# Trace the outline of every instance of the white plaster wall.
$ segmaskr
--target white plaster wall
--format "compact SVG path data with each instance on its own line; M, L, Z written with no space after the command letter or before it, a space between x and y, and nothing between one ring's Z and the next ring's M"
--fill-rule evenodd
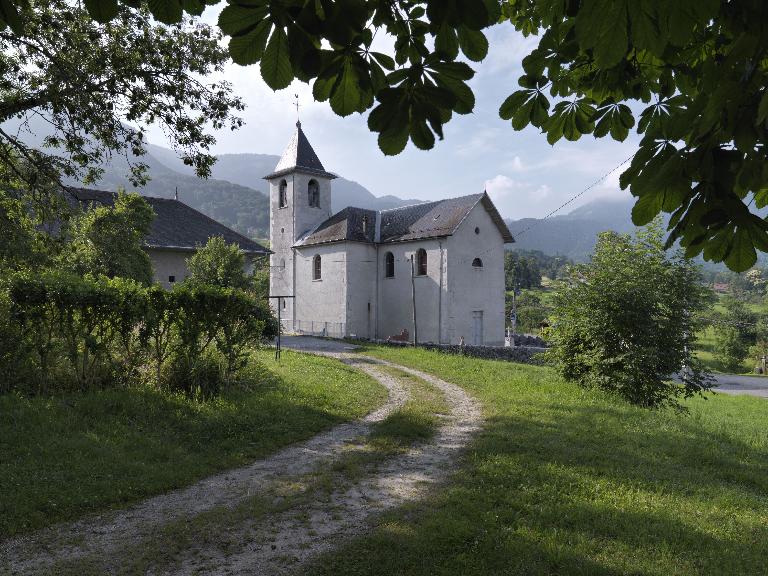
M419 248L427 250L427 275L414 277L416 304L416 316L419 342L430 342L437 343L441 340L439 327L440 319L444 322L447 309L445 239L436 239L380 245L378 251L379 285L378 338L383 339L401 333L403 329L407 329L412 340L414 336L413 321L413 305L411 281L411 264L410 259ZM387 252L393 252L395 263L395 278L385 278L385 256ZM442 294L441 291L441 252L443 257L442 272Z
M292 182L288 187L293 189L293 200L295 207L295 241L307 232L326 220L332 215L331 208L331 181L326 178L298 173L290 175ZM309 207L308 188L311 179L318 181L320 197L320 207Z
M371 339L375 338L376 312L376 272L377 264L376 259L377 251L375 245L355 242L348 242L343 244L346 250L347 266L347 306L346 313L347 335Z
M472 311L483 311L483 345L503 345L505 328L504 307L505 286L504 281L504 248L503 237L482 204L478 203L470 212L454 234L447 238L448 256L447 280L449 301L447 327L449 343L458 343L462 335L467 345L472 343L473 326ZM481 258L484 267L477 269L472 268L472 262L475 257ZM479 228L479 234L475 234L475 228Z
M293 252L292 245L306 232L331 216L331 188L330 179L296 173L270 180L270 246L273 253L270 259L270 295L295 295ZM307 183L313 178L318 182L320 194L320 208L309 207ZM296 315L294 299L289 299L281 313L282 318L287 320L288 326ZM286 181L288 206L279 208L279 185L282 180ZM271 300L274 309L277 305L277 300Z
M189 251L168 250L151 248L146 250L151 262L153 270L153 282L158 283L166 289L170 289L173 285L169 280L169 276L175 276L175 284L183 281L188 275L188 271L186 263L186 259L192 256L193 252Z
M294 329L306 331L315 321L315 331L320 331L322 325L326 322L342 325L346 325L347 269L345 243L336 243L325 245L301 247L295 249L296 282L295 315ZM320 280L312 280L314 255L321 255L322 274ZM338 330L338 326L331 326L334 330Z

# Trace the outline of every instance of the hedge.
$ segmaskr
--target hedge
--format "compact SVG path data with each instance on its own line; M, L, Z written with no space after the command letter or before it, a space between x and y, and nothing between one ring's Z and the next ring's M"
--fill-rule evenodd
M54 379L70 379L80 388L134 381L148 371L157 383L161 382L164 368L172 361L178 374L179 365L185 367L188 376L193 375L214 353L220 358L223 378L230 380L243 365L248 347L258 342L276 336L277 325L266 302L245 291L201 285L189 286L181 284L169 292L157 286L148 287L124 278L84 277L61 271L47 271L40 273L17 273L9 278L0 298L0 312L6 311L5 321L0 323L0 359L2 372L17 376L5 379L5 388L18 387L33 380L39 389L55 385ZM193 378L187 378L193 384L182 384L185 392L194 393Z

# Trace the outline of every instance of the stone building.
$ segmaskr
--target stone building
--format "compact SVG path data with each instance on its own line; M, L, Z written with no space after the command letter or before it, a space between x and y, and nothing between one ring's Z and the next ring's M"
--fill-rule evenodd
M272 303L279 307L284 329L293 332L373 339L399 338L437 343L460 343L483 345L504 345L504 245L514 240L487 193L482 193L381 211L350 207L331 214L332 180L337 176L325 170L298 122L296 132L272 174L265 176L270 185L270 239L271 255L270 291L273 296L293 296Z
M156 213L149 234L145 239L143 247L151 261L153 269L153 281L168 289L188 276L186 260L201 246L206 244L209 238L220 235L228 243L238 245L245 255L248 273L252 270L254 257L268 255L270 251L256 242L249 239L178 200L143 196ZM69 188L71 197L86 209L96 206L112 206L117 196L116 192L79 188Z

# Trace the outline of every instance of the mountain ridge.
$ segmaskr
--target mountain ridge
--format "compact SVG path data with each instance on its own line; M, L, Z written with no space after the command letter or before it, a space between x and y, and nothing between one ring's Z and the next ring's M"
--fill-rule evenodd
M593 251L598 233L611 230L621 233L630 233L636 228L631 221L631 211L634 200L630 198L597 198L567 213L546 218L525 218L517 220L504 219L516 241L510 248L522 250L538 250L546 254L565 256L575 261L585 262Z

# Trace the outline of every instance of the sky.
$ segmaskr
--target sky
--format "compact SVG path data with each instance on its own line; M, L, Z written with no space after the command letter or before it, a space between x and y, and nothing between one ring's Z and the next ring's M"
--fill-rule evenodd
M498 117L498 108L507 96L517 89L517 79L522 73L521 61L537 43L536 38L525 38L509 24L501 24L487 30L490 46L489 54L483 62L472 64L477 74L469 83L476 95L476 105L472 115L455 115L444 128L445 139L429 151L418 150L411 144L398 156L385 156L378 148L376 137L367 127L367 114L356 114L343 118L335 115L328 104L314 102L309 85L296 82L284 90L273 92L261 79L258 65L245 67L229 64L222 75L246 104L246 110L239 115L246 121L244 127L234 132L227 129L212 133L218 138L213 153L252 153L281 154L295 129L296 114L294 93L299 95L302 128L327 170L360 183L377 196L392 195L407 199L434 200L488 191L504 218L544 217L618 165L635 151L638 139L631 137L623 143L585 136L576 142L560 141L551 147L538 129L531 127L519 132ZM566 208L562 214L597 198L625 198L629 193L618 188L619 169ZM150 127L149 138L152 143L167 145L162 132ZM215 25L219 7L212 7L202 17ZM376 48L387 52L387 44Z

